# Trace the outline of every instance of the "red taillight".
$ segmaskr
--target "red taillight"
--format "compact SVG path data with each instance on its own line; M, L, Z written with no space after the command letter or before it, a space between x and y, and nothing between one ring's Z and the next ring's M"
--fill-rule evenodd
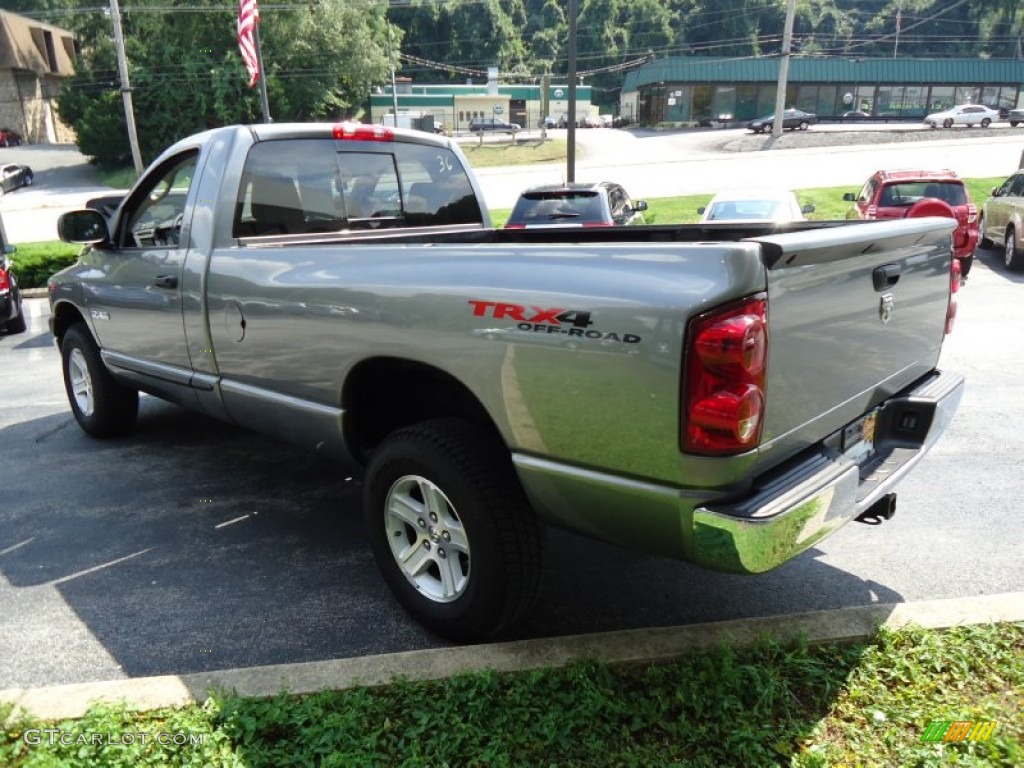
M950 294L947 309L945 328L945 333L948 334L952 332L957 311L957 301L954 295L959 291L961 284L961 265L959 259L951 258L951 279Z
M506 223L504 227L506 229L524 229L526 228L525 224L511 223Z
M969 224L977 222L978 217L978 211L975 205L972 204L968 204L967 209L967 223Z
M6 291L10 289L10 282L7 270L0 267L0 291Z
M762 296L734 303L695 318L689 325L682 433L682 447L685 452L707 455L728 455L748 451L758 444L763 423L765 395L765 373L768 343L767 328L767 300Z
M374 124L368 124L350 122L333 125L333 138L341 140L382 141L393 141L395 133L390 127Z

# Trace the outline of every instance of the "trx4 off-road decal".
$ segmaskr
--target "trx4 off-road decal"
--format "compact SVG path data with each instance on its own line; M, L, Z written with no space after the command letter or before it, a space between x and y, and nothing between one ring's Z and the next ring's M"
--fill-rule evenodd
M520 332L531 333L559 334L575 338L601 340L631 344L639 343L643 338L637 334L614 331L606 331L589 327L594 325L591 311L562 308L549 308L480 300L468 300L474 316L516 321L515 329Z

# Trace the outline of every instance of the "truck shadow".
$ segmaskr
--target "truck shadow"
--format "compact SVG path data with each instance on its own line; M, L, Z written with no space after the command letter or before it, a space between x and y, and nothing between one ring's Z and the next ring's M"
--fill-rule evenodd
M67 412L17 423L0 430L7 458L0 518L0 604L5 606L12 657L0 661L0 688L213 670L389 653L445 645L409 619L391 598L377 571L362 529L357 475L339 463L144 397L137 430L123 440L97 441L83 435ZM769 574L754 578L712 573L691 565L634 552L559 531L550 531L544 591L535 611L506 640L713 621L901 601L900 594L814 559L814 550ZM95 659L114 665L104 671Z

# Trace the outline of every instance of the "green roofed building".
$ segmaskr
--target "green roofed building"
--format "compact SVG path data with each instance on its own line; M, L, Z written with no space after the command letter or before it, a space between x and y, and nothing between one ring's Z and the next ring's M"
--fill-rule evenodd
M416 84L399 80L396 84L398 113L419 116L431 115L436 121L444 124L446 132L468 131L470 121L479 117L494 117L518 124L524 129L536 128L544 117L551 115L556 121L569 113L569 85L509 84ZM384 122L384 115L393 113L395 99L392 95L391 85L377 87L370 97L370 120L375 123ZM576 115L578 120L596 113L591 104L591 86L576 86Z
M873 58L816 58L808 56L791 58L785 105L829 117L859 110L873 116L912 119L959 104L978 103L999 109L1015 108L1024 101L1024 60ZM621 94L620 116L644 124L705 124L723 121L739 122L774 113L780 59L776 57L736 58L678 57L654 60L627 74Z

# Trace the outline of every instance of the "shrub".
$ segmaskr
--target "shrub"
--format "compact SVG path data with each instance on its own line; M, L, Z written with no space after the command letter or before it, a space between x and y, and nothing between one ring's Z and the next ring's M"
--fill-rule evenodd
M18 245L15 253L10 257L19 286L23 289L45 287L47 279L55 273L76 262L80 246L56 242Z

